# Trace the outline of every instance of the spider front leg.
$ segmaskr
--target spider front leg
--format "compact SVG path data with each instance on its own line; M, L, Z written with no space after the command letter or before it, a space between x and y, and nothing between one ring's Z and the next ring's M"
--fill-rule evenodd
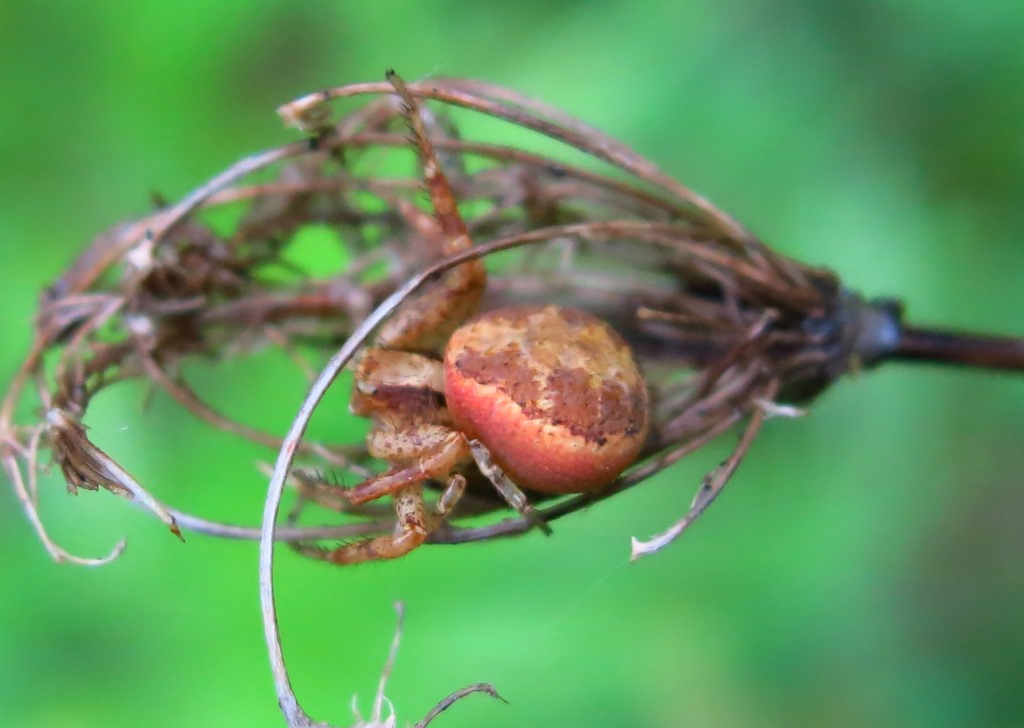
M386 472L338 493L350 503L359 504L390 494L401 488L430 479L443 480L471 457L468 441L464 435L450 426L450 419L440 400L443 393L443 366L441 362L413 353L372 347L364 353L355 371L353 396L350 405L352 413L372 419L373 424L367 438L367 450L371 456L388 462L392 467Z
M486 285L486 268L480 259L472 259L445 273L439 284L408 300L381 329L375 344L391 349L411 349L441 352L451 334L477 311ZM403 81L392 71L388 71L387 77L403 102L403 113L408 123L421 160L423 179L433 208L436 233L440 240L440 254L450 255L472 247L472 242L448 180L438 160L415 99Z
M368 561L398 558L407 554L423 543L430 531L430 526L423 501L421 485L404 488L394 493L393 497L397 519L395 531L391 534L365 539L342 545L334 549L328 549L311 544L295 544L294 549L303 555L341 565L347 565Z
M361 504L391 494L396 514L395 530L390 534L349 543L332 550L313 545L299 544L296 549L305 555L339 564L349 564L370 560L398 558L405 555L422 543L437 524L437 518L428 513L423 496L422 483L427 480L444 480L447 486L438 503L438 511L443 514L453 507L465 488L465 477L451 472L471 458L468 442L462 434L444 426L411 420L398 426L386 419L376 421L368 437L368 449L372 455L394 464L388 471L349 489L338 489L337 493L350 503Z
M478 467L508 504L534 525L547 535L552 535L552 530L549 524L534 508L525 494L504 472L494 461L490 452L483 443L477 440L469 440L469 448Z
M385 421L376 423L368 436L368 449L372 455L394 464L389 470L344 491L344 497L350 502L358 505L398 491L411 485L418 485L427 480L448 480L453 470L471 458L468 441L463 434L443 425L418 423L399 430Z

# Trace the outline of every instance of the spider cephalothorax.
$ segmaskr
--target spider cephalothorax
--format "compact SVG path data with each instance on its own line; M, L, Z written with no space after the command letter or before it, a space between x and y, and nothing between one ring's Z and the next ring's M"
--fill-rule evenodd
M638 456L648 430L647 389L626 343L605 322L579 310L551 306L504 308L476 315L487 282L483 261L475 258L452 269L432 288L407 301L384 327L356 365L351 411L372 421L366 445L370 455L390 463L387 471L339 494L353 505L392 495L398 520L392 534L346 544L330 551L303 550L339 564L400 557L422 543L460 497L466 485L465 469L476 465L510 503L528 514L531 508L517 486L545 494L579 493L609 484ZM406 208L405 213L417 230L437 238L443 254L453 254L472 245L448 182L439 165L413 97L398 77L388 74L405 105L405 113L421 155L424 177L435 215ZM435 507L426 505L422 486L430 480L445 484Z

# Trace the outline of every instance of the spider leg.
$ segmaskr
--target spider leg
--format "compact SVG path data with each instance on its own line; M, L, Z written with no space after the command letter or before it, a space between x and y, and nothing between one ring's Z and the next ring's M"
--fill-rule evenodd
M447 272L439 284L405 303L382 328L377 341L379 345L391 348L440 349L452 332L475 312L482 297L486 283L486 270L481 260L475 259L466 262ZM392 70L386 75L402 100L405 117L420 155L423 177L435 215L439 233L443 240L442 255L449 255L472 247L472 242L449 183L439 163L415 98L403 82Z
M338 493L344 488L340 484L312 474L292 472L292 476L300 500L296 504L297 508L292 517L296 517L305 500L326 508L339 511L363 518L377 519L386 517L394 513L390 504L380 503L369 503L358 506L352 504Z
M350 411L357 416L372 417L376 414L385 416L399 407L407 413L410 419L420 418L426 421L446 422L447 418L434 395L444 392L443 366L441 362L419 354L386 349L374 346L364 352L357 363L354 375L354 385L350 402Z
M371 395L379 386L397 386L407 389L424 389L439 393L444 393L444 382L443 363L438 360L410 352L370 347L360 360L355 375L357 390Z
M527 497L522 491L504 472L498 464L494 462L490 452L479 440L469 440L469 446L472 456L481 472L488 478L508 504L534 525L548 535L552 535L552 529L544 519L534 508Z
M467 483L466 478L460 474L456 474L449 477L445 488L437 502L436 508L437 514L443 516L449 514L462 497L465 491Z
M350 503L359 504L390 494L411 485L417 485L428 479L442 479L460 464L470 458L469 444L463 434L441 425L418 425L415 429L397 430L381 426L375 426L368 437L368 448L372 455L396 464L386 472L340 492Z
M338 564L349 564L381 559L394 559L405 555L420 545L439 522L435 516L427 514L423 496L422 484L424 480L447 478L447 485L438 503L438 511L441 516L456 504L465 487L465 478L458 474L449 475L454 468L470 458L469 444L461 433L439 425L418 424L403 430L396 430L378 423L371 432L368 441L368 448L374 456L393 461L400 456L414 459L349 489L333 488L334 492L351 504L360 504L391 493L396 515L395 530L390 534L356 541L331 550L314 544L295 544L294 548L304 555Z
M294 548L300 553L310 557L341 565L360 563L366 561L398 558L407 554L424 542L429 531L421 486L413 485L396 491L393 497L398 518L394 532L390 534L361 540L342 545L334 549L328 549L311 544L296 544Z
M469 247L472 243L463 220L459 212L450 184L439 163L421 114L418 103L401 78L391 70L386 75L403 102L403 112L420 154L424 180L442 232L448 239L445 253L450 254Z

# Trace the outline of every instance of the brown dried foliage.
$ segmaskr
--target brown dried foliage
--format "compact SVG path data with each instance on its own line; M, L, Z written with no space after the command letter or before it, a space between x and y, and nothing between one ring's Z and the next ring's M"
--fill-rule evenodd
M428 290L435 275L473 258L488 257L489 279L483 309L542 302L580 307L608 321L634 349L647 379L652 405L650 434L639 460L607 489L553 501L536 511L519 502L520 516L487 488L471 491L430 542L457 543L518 534L631 488L740 424L742 433L731 455L703 481L687 514L669 530L647 542L634 542L634 557L658 550L688 527L721 492L769 416L800 413L775 401L806 402L849 370L890 359L933 360L1024 370L1024 346L1020 341L932 332L903 327L899 306L890 301L867 302L844 288L831 272L809 267L773 252L748 231L627 147L568 116L509 90L468 80L440 79L408 87L422 104L422 118L476 246L450 256L417 227L414 208L424 206L420 173L405 132L400 103L389 83L355 84L303 97L279 109L284 119L310 138L246 157L175 204L111 228L97 238L41 297L32 346L0 407L0 457L29 518L54 559L94 565L116 557L123 544L102 560L70 555L50 539L38 515L40 450L48 449L71 490L102 488L132 499L163 520L175 534L186 528L228 538L261 538L261 593L279 699L291 725L313 725L291 693L274 625L270 539L304 542L380 534L392 529L394 516L371 506L351 507L338 527L274 526L284 480L296 452L309 468L288 474L303 504L339 505L329 486L310 472L328 471L361 480L376 471L362 443L300 440L311 411L334 375L402 301ZM128 379L150 382L207 425L280 452L261 530L217 523L165 506L90 438L85 423L91 401L110 385ZM223 362L264 346L330 361L284 439L235 420L195 393L182 372L192 358ZM347 265L325 277L288 266L287 253L299 233L310 224L335 229ZM565 147L554 155L463 135L481 116L534 132ZM235 224L226 232L209 222L209 209L236 207ZM332 102L368 94L374 98L332 120ZM32 407L39 415L18 420L18 413Z
M138 500L176 530L182 526L220 535L256 535L174 511L162 504L91 442L84 423L91 399L116 381L148 379L206 424L273 449L282 439L233 420L196 394L182 375L182 364L191 358L227 360L262 346L328 354L402 282L444 256L415 225L410 206L423 205L422 187L390 84L349 85L282 106L281 114L312 137L246 158L174 205L114 227L99 236L41 298L33 345L0 410L4 465L41 536L55 558L79 560L50 542L36 516L38 448L49 447L71 490L103 488ZM744 420L748 425L736 461L756 432L775 397L805 400L852 367L890 351L898 320L889 308L864 304L825 270L813 269L772 252L744 228L624 146L558 111L507 90L467 80L439 80L410 87L424 103L423 117L476 245L469 255L482 256L518 247L491 268L485 308L542 300L584 308L610 322L636 350L652 392L653 426L642 459L610 488L549 505L541 514L551 520L635 485ZM531 130L579 151L577 163L499 143L464 139L452 107L460 107ZM308 224L337 229L349 265L327 278L299 270L279 276L290 242ZM465 525L465 519L503 506L487 492L470 499L431 540L449 543L511 535L531 528L531 521L511 517L484 525ZM362 444L306 442L301 447L310 466L364 478L373 470ZM326 532L337 538L391 529L390 520L355 514L356 521ZM325 111L328 100L369 94L378 96L333 122ZM241 207L234 229L224 233L205 220L208 209L223 206ZM38 422L16 423L16 405L32 391L43 415ZM294 479L311 500L329 500L314 479ZM324 536L297 527L277 534L290 541ZM390 171L404 154L404 172Z

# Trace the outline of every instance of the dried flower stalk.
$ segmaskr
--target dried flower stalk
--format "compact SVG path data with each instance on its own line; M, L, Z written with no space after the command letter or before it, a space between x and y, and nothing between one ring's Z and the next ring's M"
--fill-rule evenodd
M311 724L291 694L276 633L271 570L274 541L306 542L385 533L395 524L386 510L343 508L317 471L363 480L377 471L361 442L314 442L303 437L310 416L334 378L395 308L453 266L479 256L491 262L486 308L539 299L586 309L610 322L634 346L648 379L654 405L652 433L639 461L607 489L540 505L539 516L548 523L643 481L738 425L745 427L732 455L705 479L687 513L663 535L633 543L633 558L658 550L688 528L728 483L767 417L791 415L844 374L888 361L925 361L1024 371L1024 342L1019 339L969 335L906 326L900 305L892 300L865 301L826 270L809 267L772 251L745 228L622 144L551 107L499 87L460 78L410 85L476 246L445 258L416 222L423 205L419 171L403 130L400 104L388 83L353 84L299 98L278 110L285 121L309 135L307 139L246 157L179 201L102 233L41 297L32 346L0 407L0 458L30 520L54 559L92 565L115 558L124 544L102 559L70 555L51 540L38 516L39 449L49 449L71 491L102 488L135 501L180 535L181 528L229 538L261 538L261 584L268 634L282 706L293 725ZM278 452L261 528L215 523L165 505L90 439L85 424L90 402L107 387L128 378L149 381L204 423ZM304 378L329 358L286 436L263 432L219 410L189 387L182 366L191 359L228 360L268 346L291 354ZM429 542L451 544L520 534L537 524L509 512L503 500L471 481L468 495ZM312 224L334 230L345 265L327 276L295 268L286 255L298 234ZM462 135L480 117L531 131L564 147L564 153L549 154ZM341 526L275 525L286 483L299 491L292 521L312 502L348 511ZM209 221L210 209L235 208L238 220L226 231ZM375 98L334 118L333 104L367 95ZM31 403L43 415L19 419L19 409Z

